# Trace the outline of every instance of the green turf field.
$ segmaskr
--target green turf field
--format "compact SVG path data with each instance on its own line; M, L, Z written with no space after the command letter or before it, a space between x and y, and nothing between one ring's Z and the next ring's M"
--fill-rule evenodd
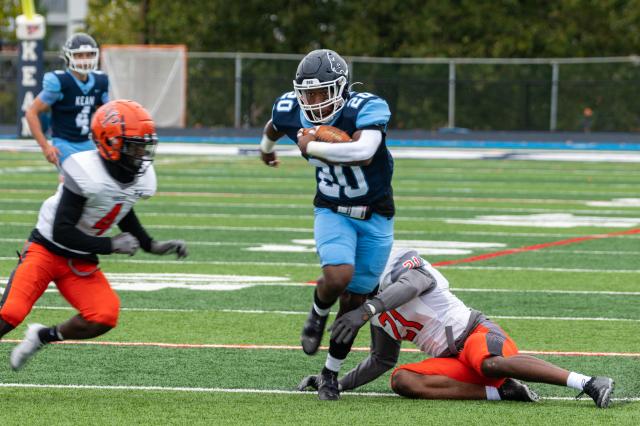
M191 248L186 262L139 253L134 257L104 256L102 266L120 295L123 308L118 328L89 344L63 344L46 348L18 373L8 366L8 353L23 334L23 327L7 335L0 345L0 424L381 424L640 424L640 234L606 237L440 268L461 300L489 315L509 332L520 347L564 367L591 375L611 375L617 383L611 409L599 411L588 397L575 402L573 390L537 384L531 386L544 398L537 404L406 400L392 395L387 375L336 402L319 402L314 394L293 392L300 378L320 371L327 351L310 358L298 350L300 330L312 299L312 282L321 274L313 244L313 169L299 159L285 158L279 170L265 167L256 159L246 157L158 156L156 163L159 185L158 196L135 206L139 217L156 239L184 238ZM397 160L393 185L397 204L396 241L417 247L431 263L596 234L605 234L640 228L640 174L637 164L521 161ZM39 154L0 152L0 287L4 287L17 259L15 254L35 224L41 202L55 191L58 176ZM74 313L54 289L43 296L26 322L53 324ZM346 364L345 372L366 356L369 329L364 327ZM401 363L422 359L418 353L402 352Z

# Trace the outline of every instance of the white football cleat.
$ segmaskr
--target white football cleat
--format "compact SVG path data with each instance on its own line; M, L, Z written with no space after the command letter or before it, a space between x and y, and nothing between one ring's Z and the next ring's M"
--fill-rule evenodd
M41 324L29 324L24 338L12 351L10 357L10 364L13 370L19 370L26 362L30 358L45 345L39 338L38 333L40 330L46 328L46 326Z

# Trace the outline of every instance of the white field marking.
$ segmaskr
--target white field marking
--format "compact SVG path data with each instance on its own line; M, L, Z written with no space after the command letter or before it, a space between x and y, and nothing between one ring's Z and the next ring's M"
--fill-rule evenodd
M205 344L183 343L145 342L129 342L107 341L83 340L67 340L59 342L53 342L54 345L106 346L119 347L154 347L178 349L226 349L249 350L288 350L299 351L301 346L295 345L273 345L251 344ZM521 354L542 355L571 356L600 357L640 357L640 353L610 352L590 352L568 351L548 351L526 350L519 350ZM422 353L420 349L414 347L410 348L401 348L400 352L411 353ZM370 352L370 347L352 347L351 352ZM16 343L20 343L22 340L12 339L2 339L0 344ZM320 350L328 351L328 346L320 346Z
M495 293L514 293L537 294L564 294L587 295L622 296L640 296L640 291L610 291L588 290L570 290L548 289L525 289L491 288L454 288L450 290L455 293L460 292ZM240 285L249 284L253 286L265 286L304 287L313 286L313 283L305 282L286 282L287 278L282 278L281 281L274 281L268 282L268 280L245 282L235 282ZM134 274L120 274L106 273L107 277L115 282L119 282L124 285L133 282L139 282L142 280L134 280L127 281L117 276L120 275L130 276ZM176 278L172 280L163 281L169 285L187 281L179 278L181 274L175 274ZM147 274L139 274L147 280L157 280L151 272ZM0 277L0 281L7 282L10 277ZM211 283L203 277L205 284ZM48 291L58 291L51 287ZM0 295L4 288L0 286ZM194 281L190 281L195 287ZM187 287L178 287L182 289Z
M101 263L119 263L142 264L168 264L183 265L187 264L200 265L224 265L275 266L298 267L318 267L318 263L286 262L257 262L211 261L166 260L154 260L118 259L102 258ZM636 270L627 270L593 269L559 268L526 267L474 266L447 265L439 266L439 268L458 270L491 270L530 271L551 272L574 273L604 273L611 274L624 273L635 274L640 273L640 269ZM15 261L17 257L0 257L0 261Z
M394 248L409 248L417 250L422 255L460 255L473 253L470 249L485 248L501 248L507 245L500 243L456 242L458 241L433 241L411 240L394 240ZM316 245L314 239L294 239L291 244L263 244L246 248L247 251L273 252L316 252Z
M308 211L310 216L312 213L312 206L305 204L251 203L203 202L185 202L179 201L173 202L153 201L153 207L171 206L182 207L187 206L191 207L228 208L248 209L252 210L259 209L283 209L290 210L294 209ZM449 211L472 212L494 212L517 213L557 213L559 209L543 208L513 208L491 207L467 207L445 206L402 206L398 207L403 211ZM584 214L628 214L629 210L603 210L569 209L563 208L561 213ZM0 203L15 204L41 204L43 200L37 199L27 199L7 198L0 200ZM189 213L185 212L169 213L160 213L142 209L137 212L143 216L148 215L156 215L160 216L173 215L199 215L199 213ZM640 204L636 205L614 205L611 207L640 207ZM6 212L11 212L11 210L6 210Z
M559 228L582 227L614 227L619 228L640 226L640 218L581 216L563 213L551 213L549 214L536 214L515 216L503 215L493 215L481 216L474 219L452 219L444 217L425 217L403 216L394 218L396 222L440 222L479 225L490 225L528 227ZM280 214L249 214L227 213L193 213L171 212L142 212L140 217L178 217L189 218L260 219L293 220L299 219L308 220L312 217L307 216ZM0 209L0 214L34 215L39 212L36 210L24 210ZM465 254L463 253L451 253L455 254Z
M561 238L571 238L584 236L583 234L579 235L563 233L546 233L542 232L538 233L501 232L493 231L462 231L448 232L413 230L394 230L394 234L407 235L424 235L445 234L449 235L453 233L457 235L471 235L494 236L517 237L538 237ZM145 228L170 229L197 230L223 231L246 232L265 231L265 227L226 226L208 226L162 225L145 225ZM313 228L268 227L270 231L301 233L313 233ZM10 222L0 221L0 225L13 226L33 227L35 222ZM636 239L640 239L640 235L623 235L616 238Z
M611 255L629 255L631 256L640 255L640 251L615 251L593 250L561 250L545 249L544 252L531 252L534 253L553 253L576 254ZM266 247L269 243L241 242L230 242L208 241L197 241L187 240L188 245L201 246L237 246L241 247L253 244L261 244L261 247ZM302 251L301 246L281 246L283 247L291 247L291 250L283 250L281 251L315 252L315 248L307 248ZM25 238L0 238L0 242L21 243L25 242ZM483 248L479 247L475 250L484 251L493 249L491 247ZM250 251L263 251L252 247L247 249ZM277 251L281 247L277 246L271 251ZM448 243L445 241L435 241L435 243ZM435 254L432 252L428 253L421 251L421 254ZM307 241L305 240L293 240L296 241ZM467 250L464 254L469 253ZM536 236L537 234L532 234Z
M252 232L259 231L263 232L266 230L270 231L289 232L313 233L313 228L272 227L259 227L261 226L249 227L221 226L187 225L152 225L154 224L146 225L145 223L145 228L157 229L188 230L204 230L227 231L241 231ZM34 227L35 223L30 221L31 222L0 221L0 225Z
M473 292L506 293L529 293L552 294L570 294L593 295L602 295L625 296L640 296L640 291L636 292L628 291L609 291L587 290L568 290L546 289L511 289L489 288L451 288L451 291L456 292Z
M150 392L178 392L201 393L225 393L248 394L285 395L296 395L317 398L317 392L274 389L228 388L181 387L145 386L121 385L75 385L24 383L0 383L0 388L52 389L95 390L137 391ZM349 397L353 396L362 397L389 397L394 398L399 397L397 394L389 392L367 392L345 391L341 393L341 397ZM540 397L541 400L578 401L579 402L593 402L590 398L577 399L574 397ZM640 401L640 397L625 397L619 398L613 397L610 401L623 402L633 402Z
M288 390L268 389L250 389L228 388L179 387L145 386L121 386L99 385L66 385L44 384L8 383L0 383L0 388L60 389L89 390L115 390L122 391L183 392L210 393L229 393L252 394L264 394L275 395L273 394L312 396L317 399L317 392L304 392ZM392 393L362 392L357 392L345 391L341 396L388 397L397 397L398 395Z
M550 272L573 273L618 273L624 273L635 274L640 273L640 269L633 270L633 269L622 270L618 269L614 270L602 269L590 269L568 268L554 268L532 267L518 267L496 266L473 266L451 265L446 265L437 267L440 268L466 270L486 270L519 271L531 271Z
M590 151L568 150L533 150L490 149L421 148L390 148L393 158L425 159L503 159L508 153L510 160L574 161L589 162L640 162L640 154L633 152ZM239 154L253 151L258 152L258 137L255 145L223 145L192 143L183 142L177 143L166 142L159 144L158 149L160 157L169 155L225 156L244 160L248 157ZM38 145L32 140L21 141L9 140L0 140L0 150L27 152L40 152ZM299 150L294 147L282 147L277 150L280 157L299 157Z
M452 211L461 212L472 211L470 212L480 211L516 213L557 213L560 209L530 208L512 208L490 207L463 207L441 206L401 206L397 209L404 211ZM216 208L223 207L255 210L256 208L271 209L296 209L308 211L312 214L311 206L298 204L271 204L249 203L220 203L216 202L206 203L201 203L177 202L173 203L161 202L154 202L152 206L176 206L207 207ZM567 209L563 208L561 213L586 214L629 214L629 210L597 210L575 209ZM140 210L140 214L144 215L148 213L144 210ZM28 200L26 202L34 202Z
M306 176L297 176L287 175L270 177L245 175L238 176L220 175L202 175L198 176L188 175L186 177L191 179L186 183L182 183L185 179L184 175L162 175L165 184L174 184L178 181L182 187L204 187L211 186L211 183L222 183L230 181L235 185L243 181L254 181L258 178L261 183L269 183L280 184L293 183L295 185L287 185L291 188L297 184L297 187L308 187L307 183ZM407 186L428 187L431 185L436 185L440 182L430 181L427 176L426 180L404 178L395 180L393 184L403 188L403 191L408 190ZM491 183L500 184L506 184L502 181L479 182L474 180L455 180L447 183L455 187L465 185L471 188L482 188ZM637 183L606 183L607 187L623 189L632 188L637 188ZM445 188L439 184L438 188ZM411 187L410 191L415 190ZM529 192L538 192L536 191L526 191Z
M551 249L551 250L544 249L543 251L533 251L533 252L542 254L543 253L558 253L581 254L606 255L631 255L635 256L640 255L640 251L615 251L593 250L555 250Z
M195 313L227 313L250 314L283 315L290 315L299 316L308 315L308 311L293 311L271 310L239 309L187 309L165 308L121 308L122 311L141 312L166 312L170 313L174 312ZM522 320L557 321L589 321L622 322L640 322L640 319L615 318L597 317L560 317L538 316L506 316L486 314L488 318L497 319ZM57 306L34 306L34 309L51 310L75 310L71 307Z
M452 219L445 217L423 217L407 216L395 217L395 222L438 222L491 225L542 227L557 227L562 228L584 226L617 227L631 227L640 224L640 218L592 217L580 217L563 213L515 216L480 216L480 219ZM293 220L312 220L311 214L303 216L298 215L278 214L211 213L160 212L145 212L139 213L141 217L158 217L162 218L169 217L191 218L256 219ZM37 215L37 210L0 209L0 214L31 215Z
M119 263L142 264L161 264L184 265L190 264L197 265L215 265L226 266L230 265L251 266L275 266L298 267L319 267L318 263L286 262L252 262L216 261L198 261L176 260L154 260L116 259L107 258L100 259L102 263ZM455 270L468 270L523 271L557 272L564 273L582 273L631 274L639 274L640 270L630 270L588 269L553 268L531 267L512 267L486 266L488 267L476 266L446 265L437 267ZM17 257L0 257L0 261L16 261Z
M26 166L19 166L21 167L0 168L0 174L20 174L24 173L45 172L53 172L56 170L51 166L32 166L34 167Z
M607 178L614 176L618 176L629 178L629 171L619 171L600 169L559 170L556 168L550 168L536 164L538 167L520 168L508 168L500 167L501 171L507 174L524 174L549 175L554 177L559 175L580 177L584 176L591 177L597 176ZM431 167L426 172L422 166L414 166L404 163L402 168L407 179L415 180L422 176L440 176L446 174L450 174L458 177L463 173L469 171L463 167ZM187 170L163 169L162 176L177 177L186 175L191 176L226 176L226 170L214 169L208 167L208 160L200 161L199 168L195 168ZM483 175L491 177L495 177L496 173L496 167L486 167L484 168L474 168L473 173L479 175ZM166 164L176 163L188 163L200 160L200 158L196 157L180 161L169 159L163 159ZM247 167L246 174L238 177L259 177L251 174ZM298 172L295 177L307 177L306 169L304 172ZM39 165L38 161L24 164ZM160 160L156 159L153 164L160 164Z
M184 265L209 265L228 266L232 265L249 266L275 266L298 267L314 267L319 268L319 263L285 262L261 262L245 261L241 262L237 261L205 261L183 260L172 260L168 259L164 260L160 259L156 260L142 260L118 258L116 259L106 257L101 258L101 262L106 264L115 263L144 264L154 265L159 264ZM16 261L18 257L0 257L0 261L6 260L9 261Z
M171 288L207 291L232 291L252 287L257 285L264 286L280 285L285 286L309 286L305 283L292 283L287 277L259 276L219 275L164 273L152 273L148 274L138 273L111 273L106 274L112 288L121 291L154 291ZM54 287L50 285L48 292L57 291Z
M590 201L586 203L588 206L601 207L640 207L640 198L618 198L610 201Z
M203 246L246 246L254 243L246 242L230 242L208 241L190 241L190 240L186 242L190 245ZM0 242L23 243L27 240L23 238L0 238Z
M617 153L609 152L605 154L605 160L599 160L598 157L599 153L595 152L576 152L560 151L556 152L548 151L541 151L539 152L520 152L509 157L510 159L515 160L553 161L569 161L592 162L599 162L603 161L610 162L616 162L631 163L640 162L640 154L634 153Z
M473 219L445 219L447 223L482 225L517 226L552 228L591 227L608 227L620 228L635 227L640 225L640 218L609 217L587 216L576 216L572 214L560 213L552 214L512 215L494 215L480 216Z
M640 251L619 251L597 250L549 250L545 249L543 253L558 253L581 254L586 254L619 256L635 256L640 255ZM191 246L200 246L223 247L229 246L232 247L242 247L253 244L261 244L263 248L268 243L243 243L231 241L195 241L187 240L187 243ZM25 238L0 238L0 242L5 243L25 243ZM315 247L307 250L300 250L298 251L311 252L315 252ZM478 248L477 250L483 251L486 250L492 250L492 248ZM249 247L247 250L256 251L260 251ZM298 250L301 246L290 246Z
M394 200L423 202L441 201L464 202L474 202L483 203L494 202L498 203L505 202L521 204L579 204L583 205L593 200L566 200L565 198L547 199L532 198L466 197L440 196L394 195ZM157 196L178 197L221 198L237 198L284 199L298 199L309 200L309 195L305 194L296 194L252 193L212 192L201 191L199 192L179 191L163 191L155 193ZM23 194L46 194L51 195L55 187L51 190L29 189L20 189L0 188L0 193ZM604 195L610 196L612 194L608 193Z
M402 194L412 194L416 193L423 194L428 191L432 191L439 194L454 193L475 194L490 193L488 194L501 193L532 194L538 194L540 191L502 188L488 189L484 186L454 187L450 188L442 187L431 188L423 186L421 187L402 187ZM586 191L578 191L574 190L570 191L557 189L559 190L546 190L545 192L550 195L557 194L559 197L563 195L578 195L591 197L600 195L604 197L609 196L613 196L626 197L630 195L630 192L598 191L594 190ZM179 185L181 189L207 189L211 188L212 184L183 183ZM289 188L296 191L307 190L307 185L301 185L294 187L290 185ZM233 185L224 185L224 186L230 189L237 187L245 187L241 184ZM629 185L630 190L636 188L638 185ZM43 186L36 183L32 183L33 186ZM273 194L274 197L279 197L281 194ZM251 195L243 193L245 197ZM219 185L223 185L222 181Z
M547 289L512 289L490 288L450 288L453 293L462 292L497 293L516 293L549 294L565 294L588 295L624 296L640 296L640 291L636 292L632 291L609 291L587 290L569 290ZM312 286L312 283L294 283L296 282L286 283L282 282L278 283L263 283L251 283L255 286L280 286L305 287ZM0 280L6 282L9 277L0 277ZM0 294L1 294L4 287L0 287Z

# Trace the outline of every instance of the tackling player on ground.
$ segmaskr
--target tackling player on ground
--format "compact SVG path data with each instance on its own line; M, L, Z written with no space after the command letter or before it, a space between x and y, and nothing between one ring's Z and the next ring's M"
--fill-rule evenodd
M99 55L98 45L92 37L84 33L78 33L71 36L65 43L62 49L62 56L67 66L66 70L59 70L45 73L43 81L43 89L28 109L25 115L32 134L42 151L47 161L59 167L61 163L73 153L82 151L96 149L89 134L92 115L98 107L108 102L109 81L107 75L97 70ZM52 145L48 142L44 133L40 115L51 110Z
M614 388L614 381L607 377L591 377L568 371L535 357L519 354L516 344L502 329L479 312L469 308L449 291L449 284L446 278L413 250L399 249L393 251L380 281L380 292L360 307L339 317L331 327L333 341L353 341L359 329L370 319L371 325L371 354L339 381L342 390L354 389L377 378L397 364L402 339L410 341L431 357L421 362L402 365L395 369L391 378L391 387L399 395L412 398L433 399L470 399L511 400L535 402L538 396L517 379L569 387L588 394L600 408L607 408ZM307 376L299 386L300 391L307 387L317 388L318 376Z
M23 341L15 347L10 356L11 367L18 370L29 358L46 344L67 339L88 339L104 334L116 325L119 313L119 299L99 267L97 255L115 253L133 255L139 247L148 252L159 255L176 253L179 258L187 256L187 249L183 240L160 241L152 240L140 223L133 209L134 204L141 198L150 198L156 191L156 176L152 163L157 143L154 123L148 112L135 101L117 100L106 104L97 111L92 122L92 136L98 149L72 154L60 167L65 183L60 184L56 193L45 201L40 210L37 224L23 250L17 267L12 274L0 302L0 337L17 327L24 319L52 281L62 295L80 313L63 323L50 327L39 324L30 324ZM123 232L113 237L104 236L115 224Z
M393 242L394 206L391 184L393 160L385 144L385 132L391 114L386 102L375 94L349 92L349 73L347 63L334 51L322 49L309 52L299 64L293 84L294 91L286 93L277 99L273 107L272 118L266 125L260 147L264 164L275 167L279 163L274 149L275 141L285 135L296 142L302 154L316 169L317 192L314 200L315 212L314 235L323 273L315 290L313 306L302 332L301 341L304 352L311 355L317 352L331 307L340 298L338 316L360 305L374 288L386 262ZM321 400L334 400L339 398L337 376L343 362L350 350L353 341L338 342L331 340L325 367L322 371L318 394ZM298 135L300 129L313 127L320 124L332 125L346 132L353 139L352 143L334 144L314 141L314 134Z

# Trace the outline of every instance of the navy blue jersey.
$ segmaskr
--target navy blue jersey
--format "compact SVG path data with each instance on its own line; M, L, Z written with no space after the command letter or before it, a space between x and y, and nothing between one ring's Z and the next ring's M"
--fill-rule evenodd
M87 81L83 82L77 79L68 71L60 70L46 73L43 80L43 90L38 96L42 101L51 106L51 120L52 136L74 142L90 140L90 120L96 109L108 101L109 84L107 75L98 71L89 73Z
M393 170L393 160L385 142L387 124L391 115L386 101L374 94L351 92L345 106L331 122L327 124L340 128L351 136L358 130L369 129L377 129L382 131L382 141L368 166L350 166L330 165L313 158L307 160L316 167L317 193L316 198L338 205L372 205L382 199L391 197L391 182ZM300 128L307 128L315 126L308 121L299 106L294 92L287 92L275 101L272 113L272 124L277 131L286 133L289 138L297 143L297 133Z

